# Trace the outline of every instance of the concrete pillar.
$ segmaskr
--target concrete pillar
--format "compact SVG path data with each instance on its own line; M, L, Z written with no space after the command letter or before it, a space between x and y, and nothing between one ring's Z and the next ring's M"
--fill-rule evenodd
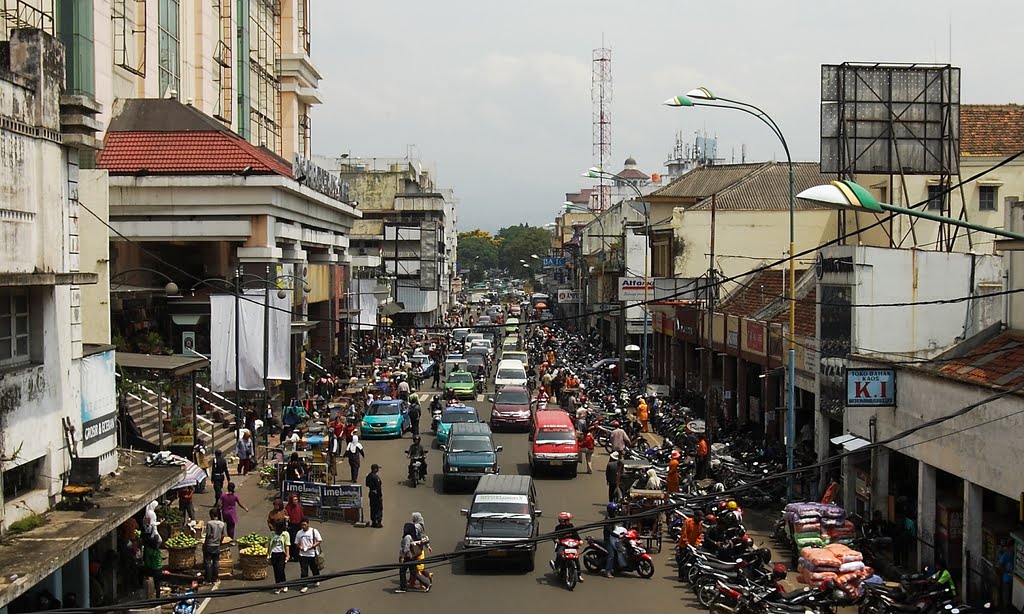
M814 428L815 442L815 449L816 459L819 461L829 457L830 433L830 428L829 419L825 414L820 411L815 411L814 416L815 424ZM820 470L818 481L818 493L824 493L824 489L829 485L826 482L827 474L825 470Z
M78 607L91 607L88 565L88 551L83 551L62 567L59 572L62 577L63 588L65 593L75 593L77 597ZM63 601L65 595L61 594L56 596Z
M983 577L987 570L982 558L983 488L964 479L963 508L964 512L963 521L963 557L962 574L958 586L962 587L960 597L966 601L972 598L982 597L980 584L979 580Z
M918 488L917 497L918 505L917 528L918 532L917 551L917 559L919 566L934 564L934 544L936 529L936 468L923 462L919 462L918 473Z
M736 361L736 408L738 420L742 425L749 421L749 402L747 362L739 357Z
M840 493L841 505L849 511L854 511L857 509L856 502L856 471L854 467L854 460L853 455L847 455L842 458L841 463L841 488Z
M48 590L57 600L62 600L64 591L63 584L63 576L60 568L42 580L37 586L38 588Z
M723 412L727 419L737 419L736 409L735 358L724 354L722 356L722 367L723 371L722 376L723 397L724 405Z
M880 510L884 518L891 522L895 518L888 518L889 476L890 449L883 447L877 447L872 450L872 466L871 470L872 482L872 497L871 504L872 510Z

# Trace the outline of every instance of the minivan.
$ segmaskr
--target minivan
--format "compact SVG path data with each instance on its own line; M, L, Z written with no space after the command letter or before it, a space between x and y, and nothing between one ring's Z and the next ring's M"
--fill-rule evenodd
M498 364L494 380L494 384L496 391L504 386L519 386L526 387L527 383L527 378L524 366L520 360L512 358L513 359L502 359Z
M531 473L535 475L542 471L562 471L574 478L577 474L577 464L579 460L579 449L574 426L568 414L561 410L542 410L535 413L530 438L530 446L528 457Z
M539 532L539 519L543 513L537 509L537 496L533 481L530 476L512 475L485 475L479 480L470 507L460 511L467 519L464 546L475 551L465 557L465 568L469 571L483 561L499 562L512 560L522 563L527 571L533 571L536 548L536 542L527 542L501 547L505 543L536 538Z
M442 464L442 491L446 492L457 483L474 483L487 474L495 474L499 472L497 453L503 448L494 444L492 432L487 424L478 422L470 423L461 422L452 424L446 444L442 446L443 453Z

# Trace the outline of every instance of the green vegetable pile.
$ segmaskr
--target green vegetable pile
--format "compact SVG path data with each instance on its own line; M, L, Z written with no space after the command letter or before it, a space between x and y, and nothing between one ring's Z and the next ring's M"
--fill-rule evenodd
M193 548L199 543L196 539L183 533L177 533L168 539L165 545L170 549L186 549Z
M181 511L179 509L168 506L162 506L156 508L155 512L158 520L162 522L167 522L171 524L181 523L183 519Z
M257 533L251 533L238 539L237 542L242 548L253 546L265 546L269 543L269 539L267 536Z

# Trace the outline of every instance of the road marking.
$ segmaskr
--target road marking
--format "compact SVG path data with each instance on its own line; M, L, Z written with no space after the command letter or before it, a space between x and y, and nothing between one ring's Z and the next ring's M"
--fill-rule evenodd
M478 394L476 397L476 402L483 402L485 397L485 395L483 394Z

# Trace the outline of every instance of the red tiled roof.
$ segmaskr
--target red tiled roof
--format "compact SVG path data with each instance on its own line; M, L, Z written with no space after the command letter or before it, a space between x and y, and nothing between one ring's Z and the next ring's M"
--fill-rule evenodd
M648 175L634 168L626 168L616 174L615 179L627 179L631 180L633 179L646 180L650 178Z
M767 269L759 272L749 278L736 282L740 284L733 292L722 301L716 311L730 315L745 316L751 316L785 294L783 283L783 270Z
M804 297L798 297L796 302L795 313L795 330L797 335L808 337L815 337L817 333L816 327L817 321L817 304L816 285L811 285L810 289ZM788 307L772 318L772 322L788 325L789 318ZM800 276L798 273L797 277L799 280Z
M251 174L276 174L292 178L292 166L267 150L255 146L234 133L223 131L109 131L104 140L104 147L97 156L97 166L114 174L240 174L248 168Z
M566 193L566 200L571 203L585 205L589 205L591 196L595 189L586 188L577 193Z
M962 104L960 108L960 156L1008 156L1024 150L1024 105L1012 104L999 105L977 104Z
M1017 331L1007 331L984 343L980 346L967 352L965 357L949 361L939 369L941 373L965 381L1008 388L1018 386L1024 383L1024 333Z

